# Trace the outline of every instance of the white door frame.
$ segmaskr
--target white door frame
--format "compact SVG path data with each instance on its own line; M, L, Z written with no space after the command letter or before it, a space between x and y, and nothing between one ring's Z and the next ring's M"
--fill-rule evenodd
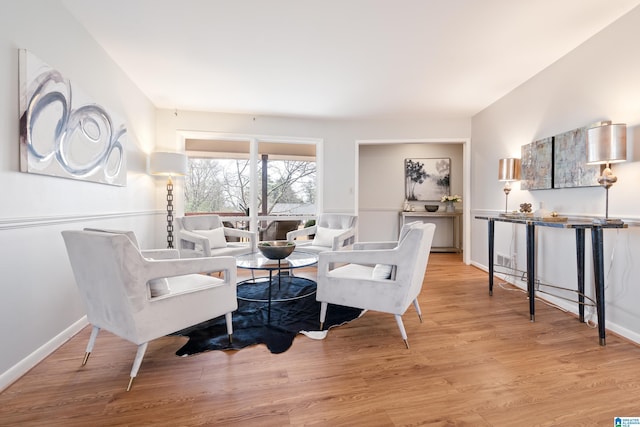
M471 209L470 204L470 182L471 176L470 163L470 138L434 138L412 139L376 139L356 140L355 149L355 162L354 171L355 175L354 190L354 203L356 215L359 211L359 154L361 145L384 145L407 144L463 144L463 195L469 202L463 204L463 240L462 244L463 248L463 261L466 265L470 263L470 216Z

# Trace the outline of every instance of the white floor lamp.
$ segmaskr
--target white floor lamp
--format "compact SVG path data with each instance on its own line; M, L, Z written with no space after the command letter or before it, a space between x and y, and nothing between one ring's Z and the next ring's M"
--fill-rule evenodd
M167 186L167 248L174 248L173 241L173 184L172 177L177 176L183 176L187 174L188 168L188 160L186 155L182 153L172 152L155 152L150 155L149 164L149 170L152 175L168 177Z

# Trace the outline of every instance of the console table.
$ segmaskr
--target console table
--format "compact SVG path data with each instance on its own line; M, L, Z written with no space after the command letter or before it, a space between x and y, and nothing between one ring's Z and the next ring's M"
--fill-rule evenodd
M541 226L555 228L567 228L575 230L576 244L578 299L579 320L584 323L584 280L585 258L585 230L590 229L592 241L592 257L594 272L595 291L599 336L599 342L602 346L606 345L605 318L605 281L603 251L603 228L627 228L627 224L597 224L585 221L571 220L564 222L548 222L540 219L530 218L515 218L496 216L478 216L474 218L488 221L488 247L489 269L489 294L493 295L494 253L495 221L526 225L527 290L529 298L530 320L535 322L535 256L536 252L535 233L535 226Z
M452 252L461 253L461 224L462 212L425 212L408 212L404 211L400 213L400 229L406 223L414 221L433 222L428 219L439 218L451 218L452 222L452 246L449 247L445 246L440 247L432 245L431 252Z

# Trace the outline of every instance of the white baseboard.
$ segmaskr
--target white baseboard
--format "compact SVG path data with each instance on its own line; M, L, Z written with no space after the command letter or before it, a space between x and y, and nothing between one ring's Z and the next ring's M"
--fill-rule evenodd
M86 316L84 316L59 334L15 365L0 375L0 393L8 387L35 366L56 350L85 327L89 324Z

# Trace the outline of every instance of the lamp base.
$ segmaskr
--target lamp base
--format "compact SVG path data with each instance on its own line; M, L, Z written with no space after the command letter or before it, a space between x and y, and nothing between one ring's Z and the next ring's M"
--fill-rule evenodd
M624 224L623 220L615 218L597 218L593 219L592 223L600 225L620 225Z

